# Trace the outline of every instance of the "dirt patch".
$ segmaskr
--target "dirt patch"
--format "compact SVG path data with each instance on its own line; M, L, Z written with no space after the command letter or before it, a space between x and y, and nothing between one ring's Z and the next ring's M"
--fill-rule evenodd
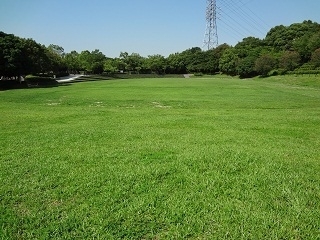
M162 103L156 102L152 102L153 106L159 108L171 108L171 106L160 104Z

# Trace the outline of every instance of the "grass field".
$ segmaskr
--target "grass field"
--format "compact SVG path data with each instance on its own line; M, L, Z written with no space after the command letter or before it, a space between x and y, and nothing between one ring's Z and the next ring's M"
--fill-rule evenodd
M234 78L138 79L83 82L56 87L0 91L0 239L320 239L320 77L293 77L287 76L264 79L239 80Z

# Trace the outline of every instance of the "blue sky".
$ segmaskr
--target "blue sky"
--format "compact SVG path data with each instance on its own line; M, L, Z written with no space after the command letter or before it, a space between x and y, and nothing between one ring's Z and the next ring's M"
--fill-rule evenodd
M0 0L0 31L11 33L24 38L31 38L44 45L55 44L62 46L66 52L98 49L109 57L118 57L121 51L134 52L145 56L156 54L167 56L171 53L180 52L192 47L202 47L206 25L205 16L206 0L69 0ZM320 23L320 0L217 0L217 21L219 44L226 43L234 45L245 37L251 36L264 38L270 28L280 24L287 25L305 20L310 20Z

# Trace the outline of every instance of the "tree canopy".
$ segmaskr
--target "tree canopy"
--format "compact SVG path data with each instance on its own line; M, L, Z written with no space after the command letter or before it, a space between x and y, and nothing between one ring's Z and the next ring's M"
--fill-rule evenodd
M0 31L0 76L10 77L31 74L47 72L58 72L64 68L64 64L61 57L58 53L53 50L53 47L46 47L38 43L31 39L26 39L15 36L12 34L7 34Z
M309 20L287 26L281 25L271 28L264 39L248 36L233 46L224 43L211 50L204 51L198 47L189 48L184 51L171 54L167 57L157 54L144 57L137 53L120 52L119 57L113 58L107 57L98 49L93 51L85 50L80 52L74 51L66 53L63 47L53 44L47 47L38 43L31 39L26 39L0 32L0 76L8 77L40 73L76 73L81 71L94 74L124 72L131 73L154 73L161 74L168 73L172 74L199 73L211 74L220 73L250 77L261 75L267 76L272 70L284 72L295 71L305 65L315 70L320 67L319 59L320 39L320 25Z

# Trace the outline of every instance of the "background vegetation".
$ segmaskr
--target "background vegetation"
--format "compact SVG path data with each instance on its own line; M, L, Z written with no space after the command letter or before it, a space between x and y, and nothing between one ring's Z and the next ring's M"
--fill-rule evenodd
M223 44L211 50L203 51L198 46L179 53L171 54L167 57L156 54L144 57L136 53L121 52L118 58L109 58L97 49L92 51L85 50L79 53L75 51L66 54L62 46L52 45L46 47L37 43L31 39L23 39L10 34L0 33L0 76L17 78L21 75L44 73L59 76L70 73L79 73L100 74L104 72L111 74L120 72L142 74L154 73L159 74L175 74L194 73L209 74L222 73L232 75L238 75L243 78L260 75L264 76L290 73L301 74L318 74L320 70L320 24L310 21L305 21L287 26L280 25L273 28L267 33L265 39L260 39L253 37L247 37L233 47L227 44Z

